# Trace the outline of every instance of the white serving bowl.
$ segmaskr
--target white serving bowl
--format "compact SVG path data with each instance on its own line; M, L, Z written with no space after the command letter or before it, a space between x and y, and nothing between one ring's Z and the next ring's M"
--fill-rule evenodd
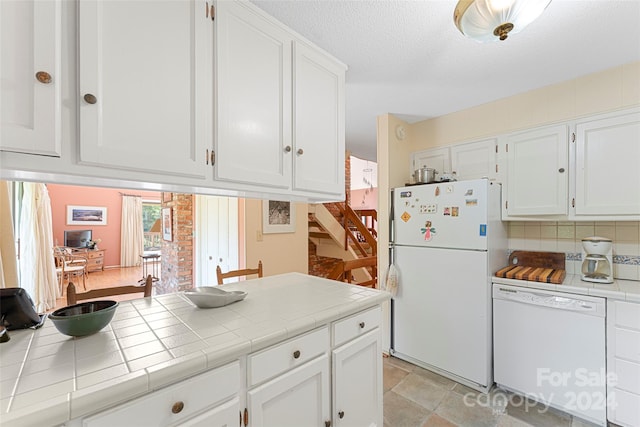
M224 306L241 300L247 296L247 292L239 291L227 291L223 290L218 287L207 286L205 287L197 287L189 291L185 291L184 294L193 304L200 308L212 308Z

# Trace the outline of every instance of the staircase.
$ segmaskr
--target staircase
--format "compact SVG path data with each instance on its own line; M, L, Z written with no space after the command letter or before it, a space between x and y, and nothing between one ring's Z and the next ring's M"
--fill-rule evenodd
M377 242L376 238L377 214L375 210L367 210L355 211L349 206L344 203L310 204L308 221L309 227L309 241L315 245L317 254L321 259L333 261L334 267L332 273L328 273L325 277L344 280L352 283L369 285L377 283L377 263L372 263L370 258L377 258ZM355 263L364 266L344 271L344 261L352 261L366 258L368 262Z

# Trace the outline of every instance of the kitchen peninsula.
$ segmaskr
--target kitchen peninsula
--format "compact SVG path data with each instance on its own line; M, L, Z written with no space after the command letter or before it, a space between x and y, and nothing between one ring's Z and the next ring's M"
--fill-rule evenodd
M40 329L11 331L11 341L0 345L2 376L0 424L4 425L75 426L124 425L162 425L237 422L240 413L246 425L272 425L280 420L318 425L331 421L333 425L371 423L382 424L382 395L381 304L390 298L389 293L297 273L290 273L224 285L224 289L246 291L249 295L242 301L214 309L198 309L179 293L139 299L121 303L110 325L97 334L76 339L60 334L49 321Z

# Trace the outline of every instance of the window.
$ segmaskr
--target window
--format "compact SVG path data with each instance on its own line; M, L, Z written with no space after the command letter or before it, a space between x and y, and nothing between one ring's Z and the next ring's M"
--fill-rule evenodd
M144 239L144 251L160 251L162 242L161 223L161 205L159 202L149 201L143 201L142 208Z

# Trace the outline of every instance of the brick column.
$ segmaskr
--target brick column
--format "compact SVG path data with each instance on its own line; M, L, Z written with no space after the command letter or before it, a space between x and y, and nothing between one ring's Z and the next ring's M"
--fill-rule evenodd
M161 280L155 284L156 294L171 293L193 288L193 212L194 196L190 194L173 193L170 201L163 202L162 207L168 207L172 209L172 241L163 240L162 248Z

